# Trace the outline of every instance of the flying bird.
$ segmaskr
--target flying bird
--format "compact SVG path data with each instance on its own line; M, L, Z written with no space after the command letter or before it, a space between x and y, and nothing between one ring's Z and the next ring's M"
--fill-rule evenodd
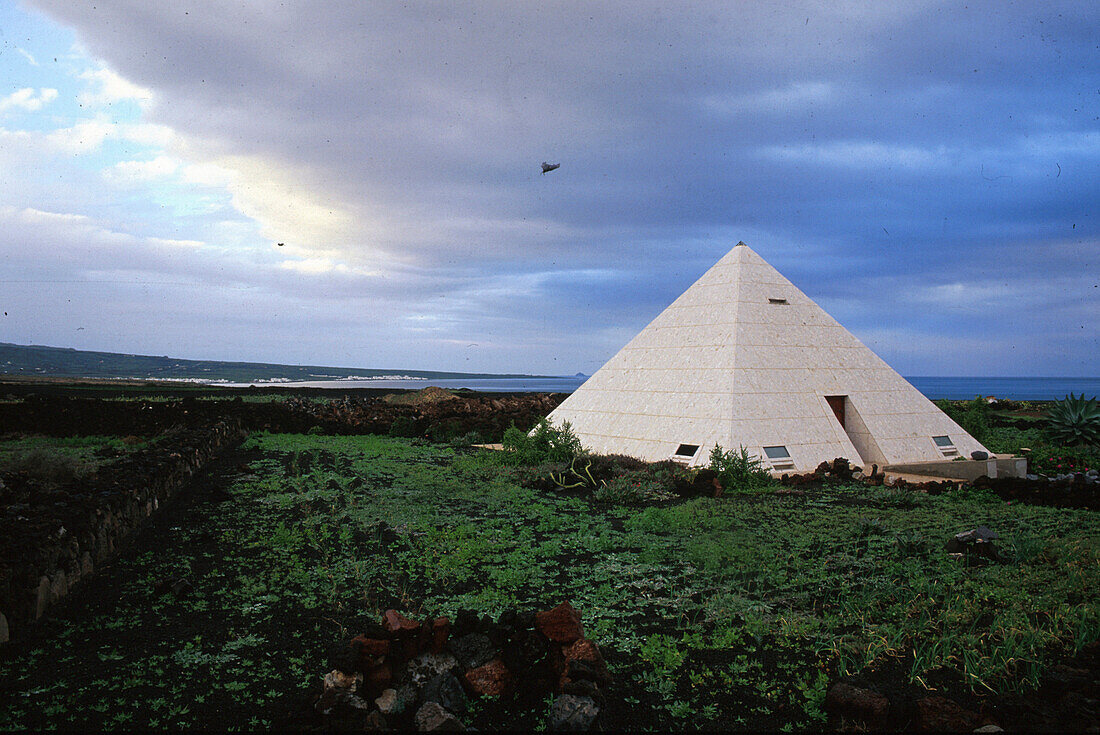
M543 161L541 165L542 169L542 174L552 171L560 167L561 163L551 164Z

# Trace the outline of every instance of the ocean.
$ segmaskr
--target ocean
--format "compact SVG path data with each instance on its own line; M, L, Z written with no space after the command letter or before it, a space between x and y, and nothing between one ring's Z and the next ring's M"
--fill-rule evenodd
M1100 378L1021 378L999 377L905 377L908 381L930 399L970 399L980 396L1017 400L1059 400L1071 393L1091 397L1100 395Z
M1063 398L1069 393L1084 394L1089 397L1100 395L1100 378L1035 378L915 376L905 378L929 399L971 399L978 395L1017 400L1055 400ZM306 387L339 389L358 388L419 389L430 385L452 389L466 388L477 391L494 392L572 392L583 383L583 379L574 377L531 377L464 380L341 380L274 383L279 387Z

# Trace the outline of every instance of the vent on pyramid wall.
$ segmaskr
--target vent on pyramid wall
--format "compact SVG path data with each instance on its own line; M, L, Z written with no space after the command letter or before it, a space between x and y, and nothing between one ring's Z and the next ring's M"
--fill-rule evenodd
M932 438L940 452L945 456L957 455L958 451L953 442L949 436L934 436Z
M789 303L786 298L770 297L769 296L768 300L770 304L781 305L785 305Z
M692 460L699 451L699 445L685 444L680 444L672 456L672 459L676 461L686 462Z
M794 462L789 452L785 446L764 446L763 450L772 468L779 469L790 468L794 466Z

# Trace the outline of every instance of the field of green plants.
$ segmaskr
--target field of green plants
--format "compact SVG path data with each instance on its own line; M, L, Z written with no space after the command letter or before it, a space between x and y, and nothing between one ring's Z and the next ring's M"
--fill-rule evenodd
M148 441L134 437L94 436L59 437L36 436L0 439L0 471L11 472L24 472L37 479L53 484L59 484L89 477L100 466L146 445Z
M1100 639L1100 528L1094 512L1014 504L974 490L929 496L901 489L842 484L793 494L768 483L718 498L631 492L632 486L597 493L544 480L550 474L567 480L568 456L517 456L398 437L257 434L186 497L164 508L113 564L26 639L12 642L0 657L0 728L265 728L303 721L333 651L391 606L416 619L468 610L495 617L508 608L545 609L567 599L581 612L588 636L600 645L615 681L608 691L603 725L651 729L722 728L802 730L822 727L826 686L838 676L903 664L910 681L951 681L978 694L1033 687L1053 656ZM980 525L998 532L1004 563L968 564L943 550L949 537ZM491 720L486 702L475 702L466 723L485 728L538 726L544 712L518 713L510 724ZM660 468L634 477L661 487ZM728 472L751 470L726 457Z

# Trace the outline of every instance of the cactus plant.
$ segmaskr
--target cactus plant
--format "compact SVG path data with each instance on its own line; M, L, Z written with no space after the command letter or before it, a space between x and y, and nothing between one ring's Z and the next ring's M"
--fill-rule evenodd
M1083 394L1075 397L1072 393L1062 400L1054 402L1048 410L1046 416L1049 421L1048 431L1051 439L1064 445L1100 445L1100 408L1095 397L1086 399Z

